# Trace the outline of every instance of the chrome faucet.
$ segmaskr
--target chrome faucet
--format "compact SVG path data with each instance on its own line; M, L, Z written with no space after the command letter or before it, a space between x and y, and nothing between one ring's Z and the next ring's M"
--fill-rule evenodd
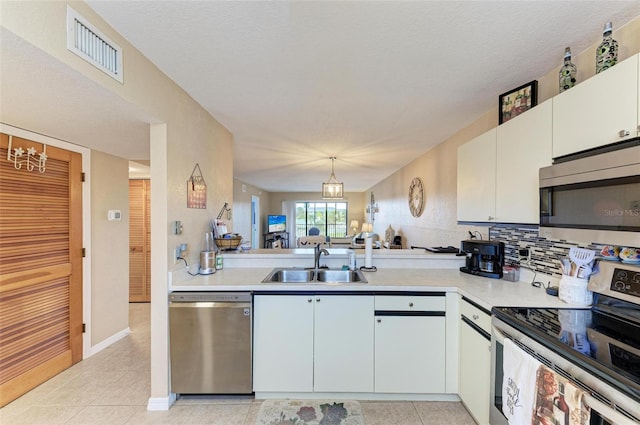
M314 250L314 269L317 269L316 270L320 268L320 260L321 254L330 255L330 254L327 250L323 248L321 249L320 245L319 243L315 245Z

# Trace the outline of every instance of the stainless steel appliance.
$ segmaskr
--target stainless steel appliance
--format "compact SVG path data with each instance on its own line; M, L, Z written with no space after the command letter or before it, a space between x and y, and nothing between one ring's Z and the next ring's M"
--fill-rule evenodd
M505 254L505 245L503 242L478 240L465 240L461 242L460 252L466 254L466 259L465 266L461 267L460 271L465 273L498 279L503 277L503 271Z
M238 292L173 292L169 298L170 355L171 373L171 392L183 394L252 394L252 298L250 293Z
M568 162L557 162L551 166L539 169L540 202L540 236L548 238L587 242L610 243L631 246L640 246L640 137L613 147L622 149L602 152L598 150L588 153L593 155L574 159L568 156Z
M589 309L493 308L492 340L490 425L504 425L508 422L502 412L503 360L504 339L508 338L527 353L586 392L586 403L591 409L591 424L607 425L612 424L640 424L640 266L620 263L600 261L600 274L592 276L588 287L596 293L596 303Z

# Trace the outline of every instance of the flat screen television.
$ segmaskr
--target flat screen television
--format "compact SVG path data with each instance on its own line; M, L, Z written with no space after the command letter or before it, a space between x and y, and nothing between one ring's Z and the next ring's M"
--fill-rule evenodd
M281 232L286 231L286 215L268 215L268 232Z

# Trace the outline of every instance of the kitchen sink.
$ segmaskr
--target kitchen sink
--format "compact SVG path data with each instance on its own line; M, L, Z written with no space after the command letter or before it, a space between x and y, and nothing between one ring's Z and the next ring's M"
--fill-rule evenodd
M303 283L310 282L314 280L315 274L313 270L299 269L274 269L263 281L263 283L277 282L286 283Z
M330 269L322 269L316 272L316 280L320 282L333 283L367 283L367 281L360 270L352 270Z
M327 269L323 269L315 270L311 269L289 268L276 268L261 282L266 283L309 283L316 284L355 283L361 284L368 283L361 271L357 270Z

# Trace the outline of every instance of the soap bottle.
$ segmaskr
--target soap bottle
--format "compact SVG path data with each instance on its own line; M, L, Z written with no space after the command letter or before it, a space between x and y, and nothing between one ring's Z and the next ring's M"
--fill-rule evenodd
M570 47L566 47L564 55L564 64L561 68L559 72L559 92L562 92L574 86L576 81L576 76L577 70L576 65L571 62L571 54Z
M356 270L356 257L355 252L351 250L348 255L349 257L349 269L352 270Z
M609 22L605 24L603 31L603 40L596 50L596 74L613 66L617 63L618 47L618 42L612 38L612 23Z

